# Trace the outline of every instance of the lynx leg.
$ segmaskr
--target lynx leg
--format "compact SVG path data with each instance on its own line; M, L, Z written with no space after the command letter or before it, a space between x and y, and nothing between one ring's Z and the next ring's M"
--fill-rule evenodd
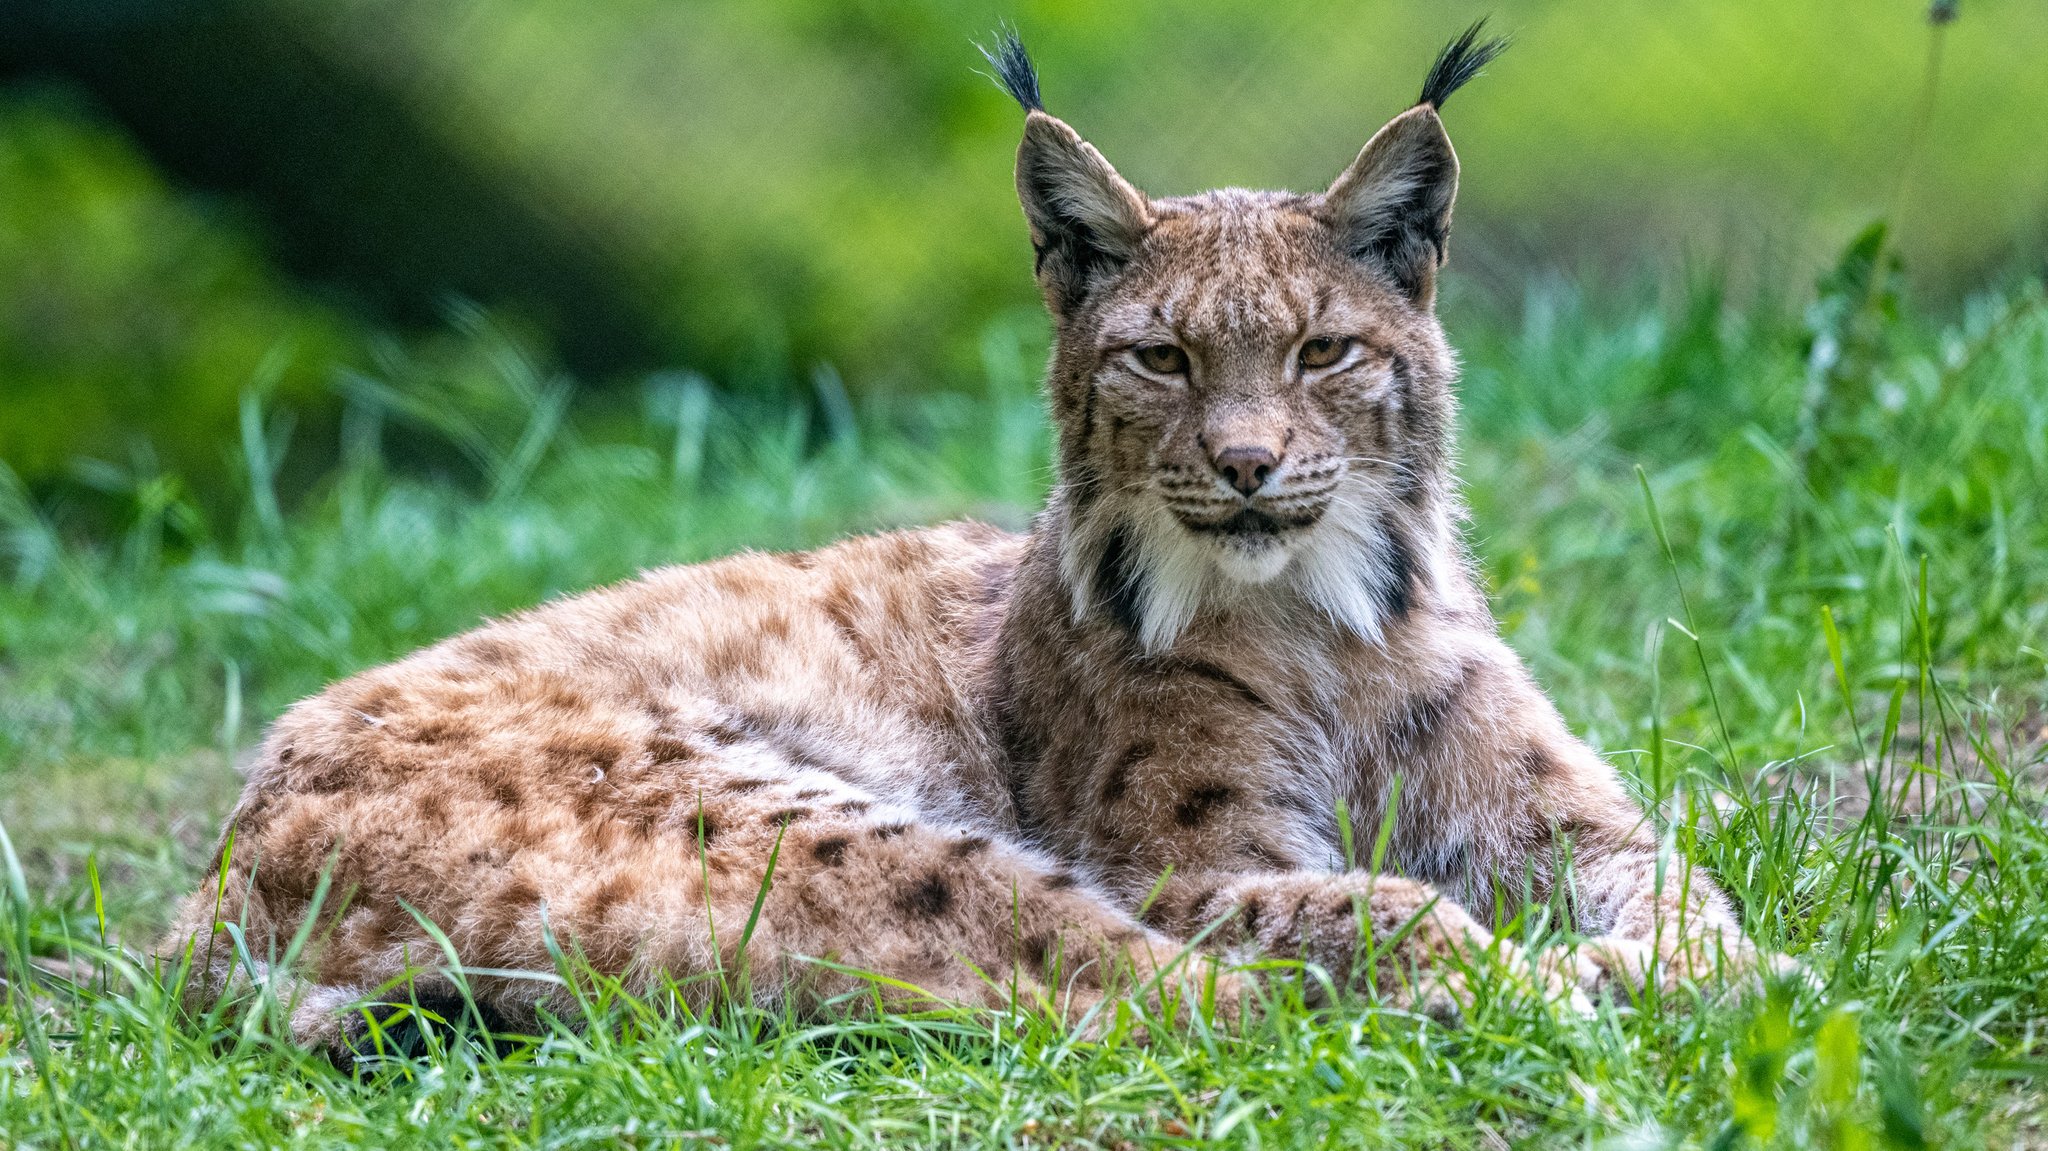
M330 1047L352 1024L334 1022L335 1012L362 997L403 1004L411 994L432 997L445 982L446 951L418 917L435 924L466 968L550 973L558 961L547 943L640 992L675 982L694 1007L734 996L771 1009L921 1008L941 1002L1003 1005L1014 991L1071 1019L1112 995L1144 987L1154 1000L1193 1005L1209 992L1226 1018L1238 1010L1239 981L1181 943L1135 922L1043 856L992 836L932 827L842 789L819 801L751 789L718 793L648 826L591 837L582 825L550 826L484 811L454 825L481 847L450 839L446 874L422 869L380 840L376 809L277 798L249 865L232 863L219 918L242 924L256 954L274 954L299 929L322 866L334 868L329 890L348 893L321 910L298 968L292 1033L310 1046ZM571 1007L544 981L494 975L467 979L479 1007L495 1018L532 1020L537 1006L562 1014ZM213 898L189 902L179 931L204 949L214 918ZM196 971L190 997L209 1002L232 989L226 970ZM308 838L315 829L359 848L339 853Z
M1175 936L1190 937L1213 927L1204 945L1282 958L1299 958L1325 969L1344 988L1372 987L1395 1003L1450 1017L1471 1000L1466 974L1491 949L1507 970L1525 972L1543 998L1565 1001L1578 1010L1585 1006L1574 985L1546 959L1531 959L1513 941L1497 937L1429 885L1406 878L1358 872L1335 874L1302 871L1281 873L1201 873L1172 879L1144 915L1148 923Z
M871 820L823 812L757 822L734 833L729 871L709 878L711 912L704 939L648 952L648 958L672 969L702 968L708 961L750 973L750 995L763 1003L791 993L800 1009L812 1009L849 994L877 993L885 1005L916 1008L936 1001L1003 1005L1014 990L1072 1019L1111 995L1159 978L1169 997L1200 992L1206 979L1217 978L1226 1014L1236 1008L1236 978L1208 970L1212 960L1129 919L1042 856L993 837L906 821ZM777 860L754 932L740 951L740 938L773 851ZM718 937L716 960L693 949L714 930ZM873 984L860 973L872 973L890 982ZM701 910L691 923L707 924Z

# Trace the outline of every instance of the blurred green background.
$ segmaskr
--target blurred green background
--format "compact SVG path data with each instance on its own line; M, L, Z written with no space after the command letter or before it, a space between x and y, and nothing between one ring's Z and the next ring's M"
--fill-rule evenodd
M0 460L39 490L80 493L169 482L203 492L247 461L251 419L288 463L279 483L304 486L334 460L344 392L396 373L461 383L490 345L462 334L483 321L454 302L472 301L540 363L563 367L578 412L638 401L642 381L698 372L722 390L790 398L930 393L976 373L990 330L1043 334L1008 172L1020 116L984 77L969 41L1014 20L1039 58L1047 100L1146 190L1174 194L1219 184L1319 187L1414 93L1436 45L1485 12L1518 42L1447 114L1465 165L1451 309L1511 308L1534 276L1626 289L1686 267L1792 294L1869 220L1888 216L1916 293L1936 306L1996 277L2039 271L2048 237L2048 5L2038 0L1969 0L1941 42L1940 85L1923 120L1930 35L1921 0L1732 0L1696 5L1503 0L1498 3L967 0L11 0L0 8Z

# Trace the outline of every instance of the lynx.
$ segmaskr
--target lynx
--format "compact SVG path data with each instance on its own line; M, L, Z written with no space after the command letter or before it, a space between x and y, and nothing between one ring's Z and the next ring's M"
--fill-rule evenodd
M1123 988L1231 1016L1259 1001L1243 962L1270 956L1316 964L1339 987L1455 1012L1485 971L1550 997L1714 978L1760 965L1714 882L1669 859L1612 766L1578 740L1500 636L1461 540L1462 507L1452 469L1456 363L1433 310L1459 172L1440 109L1503 46L1472 28L1438 54L1416 105L1387 123L1323 193L1226 191L1148 198L1042 103L1033 66L1013 34L988 53L999 80L1026 112L1015 177L1056 339L1045 388L1057 431L1057 485L1025 535L964 523L665 570L497 622L342 682L288 710L267 734L214 869L179 913L164 953L202 956L189 986L201 1000L276 979L299 1042L342 1050L359 1041L378 997L447 1001L452 949L480 1009L512 1021L550 1004L550 984L504 973L552 969L562 953L641 988L666 979L707 1003L726 995L803 1012L936 1001L1002 1005L1018 994L1075 1018ZM1533 903L1566 909L1584 945L1531 955L1493 930ZM1347 859L1346 816L1362 848L1389 827L1378 874ZM301 941L289 973L271 964Z

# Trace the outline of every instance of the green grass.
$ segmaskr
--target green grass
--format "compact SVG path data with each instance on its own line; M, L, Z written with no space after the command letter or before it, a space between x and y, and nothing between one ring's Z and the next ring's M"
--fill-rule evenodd
M0 822L10 834L0 912L8 984L0 1018L0 1145L1123 1146L2004 1146L2048 1140L2048 829L2041 824L2048 646L2048 308L2037 285L1979 298L1946 323L1889 314L1890 295L1851 265L1802 324L1772 305L1730 308L1709 281L1655 304L1595 305L1560 285L1535 285L1516 316L1466 306L1452 333L1467 354L1465 463L1477 547L1508 636L1583 730L1659 805L1674 841L1724 879L1760 940L1801 958L1806 975L1742 1001L1611 1003L1582 1020L1487 995L1456 1030L1365 1002L1314 1011L1284 993L1241 1031L1153 1025L1142 1043L1130 1009L1086 1040L1024 1013L818 1023L725 1010L706 1019L625 998L576 972L591 1017L498 1053L453 1041L355 1080L271 1040L260 1019L182 1018L134 956L196 874L236 785L231 765L276 710L325 681L504 612L657 564L966 514L1022 525L1047 480L1032 325L989 329L982 377L963 393L850 405L826 377L809 412L735 401L681 376L650 381L640 413L569 413L564 389L481 325L470 336L488 372L450 380L402 361L348 383L342 470L303 499L276 491L281 417L251 400L244 411L243 504L230 515L189 506L163 477L129 476L124 535L76 539L65 511L0 488Z

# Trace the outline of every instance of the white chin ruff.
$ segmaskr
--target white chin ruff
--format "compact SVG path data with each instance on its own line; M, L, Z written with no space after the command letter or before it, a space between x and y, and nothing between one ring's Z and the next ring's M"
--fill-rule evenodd
M1383 631L1382 609L1393 581L1407 577L1379 518L1356 513L1340 501L1314 528L1289 540L1210 539L1190 532L1162 507L1136 510L1128 522L1134 542L1133 587L1140 643L1149 653L1171 648L1205 605L1262 615L1311 611L1368 642L1379 642ZM1066 556L1077 618L1088 610L1094 593L1083 573L1087 567L1078 551ZM1427 554L1416 558L1430 567Z
M1261 535L1257 536L1223 537L1214 544L1213 562L1223 578L1236 583L1252 585L1267 584L1282 574L1293 558L1294 549L1277 537Z

